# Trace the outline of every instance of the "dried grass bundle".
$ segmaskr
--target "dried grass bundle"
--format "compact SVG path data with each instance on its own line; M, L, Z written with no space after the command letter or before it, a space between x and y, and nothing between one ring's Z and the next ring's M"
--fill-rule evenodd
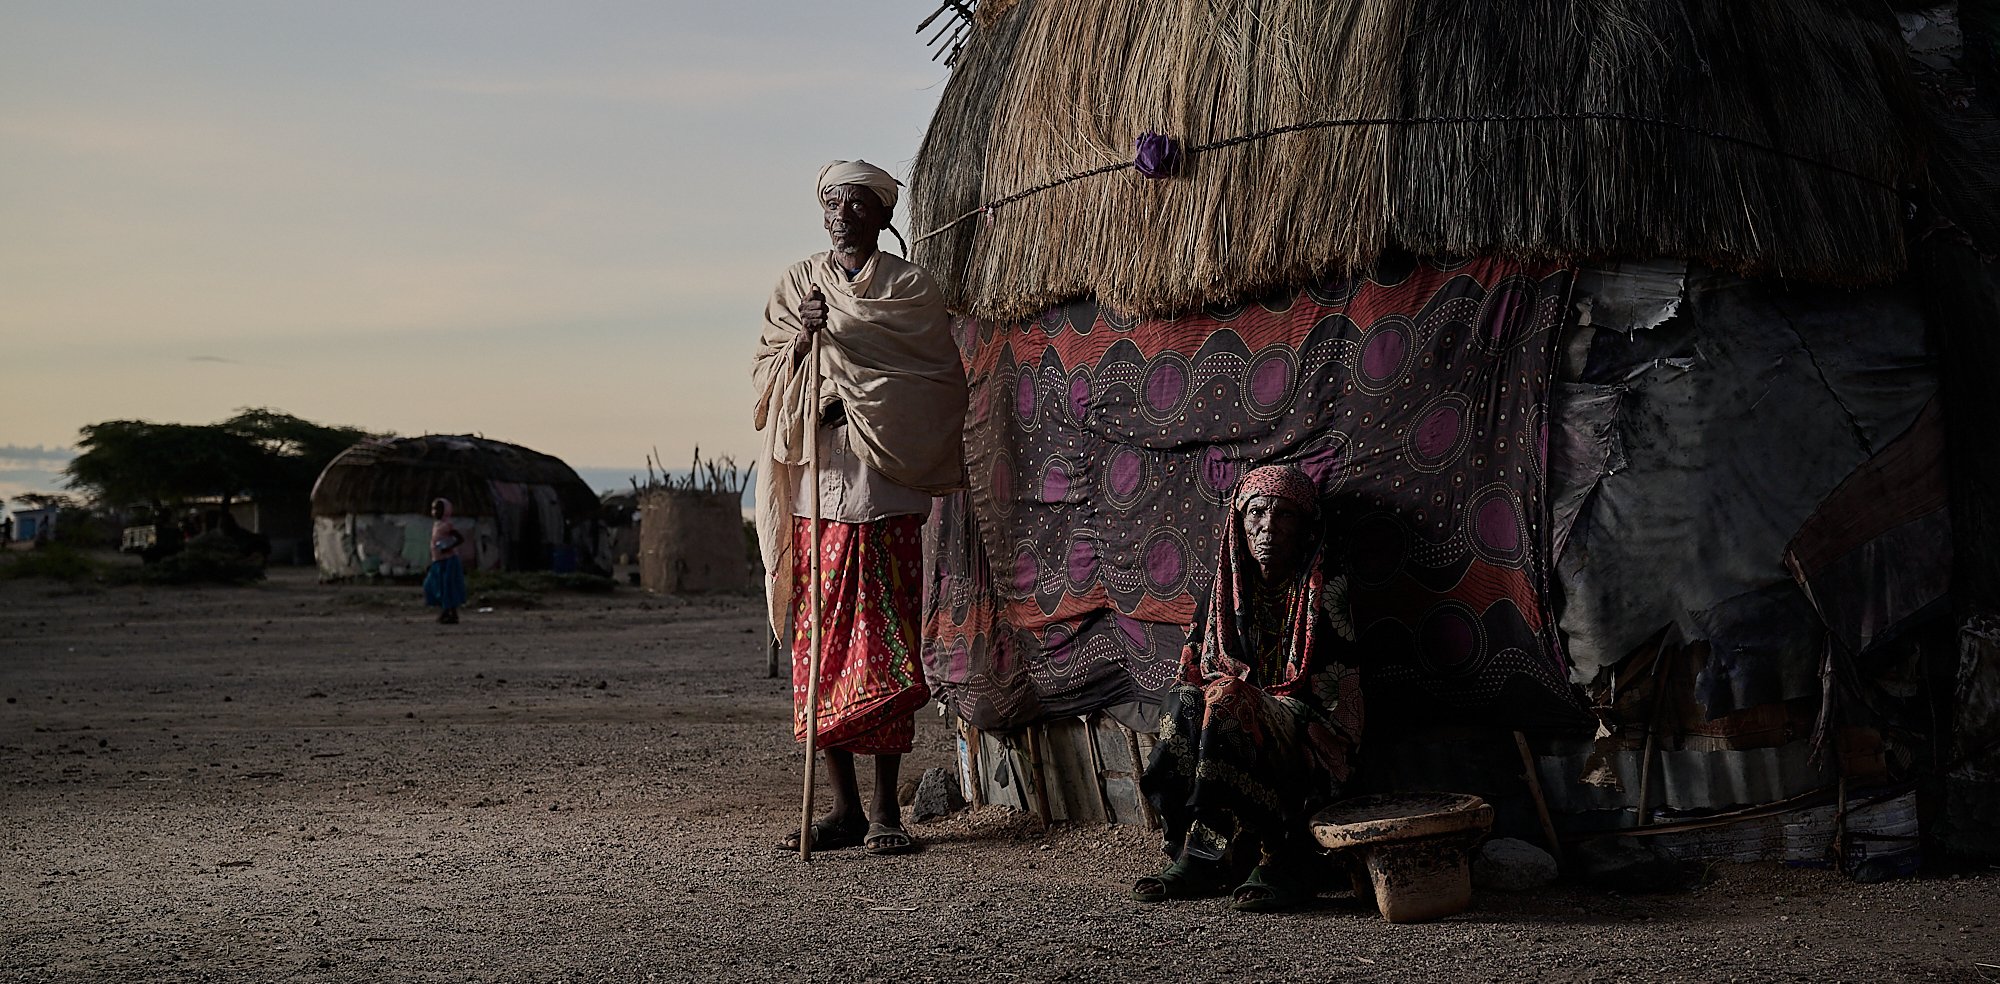
M1612 256L1683 256L1747 274L1776 274L1835 284L1878 283L1904 266L1902 185L1915 171L1914 105L1895 26L1879 8L1845 0L1212 0L989 0L978 8L983 25L964 47L912 173L912 226L931 230L985 203L1074 172L1130 159L1137 134L1156 129L1193 146L1290 124L1327 119L1424 119L1594 113L1629 114L1734 136L1780 152L1646 122L1562 119L1340 126L1289 133L1193 155L1176 178L1149 181L1129 169L1076 181L1004 206L990 223L969 220L917 246L915 258L939 276L954 307L983 317L1014 320L1087 293L1126 313L1164 315L1370 264L1391 246L1426 255L1487 254L1575 260Z

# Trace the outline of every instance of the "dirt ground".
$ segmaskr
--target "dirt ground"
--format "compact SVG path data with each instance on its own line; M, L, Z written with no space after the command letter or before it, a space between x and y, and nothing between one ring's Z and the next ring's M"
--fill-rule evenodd
M915 828L928 850L905 859L827 852L809 866L770 847L796 817L801 758L787 731L788 685L767 678L753 603L566 594L437 626L410 588L318 586L309 571L278 570L269 583L245 589L69 588L47 581L0 581L0 981L294 981L917 981L2000 980L2000 873L1858 886L1825 871L1730 865L1689 895L1628 898L1564 886L1526 897L1479 893L1470 912L1436 924L1389 926L1339 895L1304 913L1244 916L1215 901L1140 906L1124 897L1132 876L1158 866L1157 847L1147 831L1090 824L1051 829L998 807ZM926 710L908 775L949 761L947 728Z

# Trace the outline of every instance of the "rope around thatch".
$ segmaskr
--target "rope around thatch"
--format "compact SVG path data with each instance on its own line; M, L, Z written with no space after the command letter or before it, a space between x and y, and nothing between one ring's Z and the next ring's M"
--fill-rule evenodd
M1880 5L1838 0L1255 0L1018 0L988 27L989 0L979 2L980 27L964 48L910 174L910 217L920 234L1008 197L1005 223L963 221L913 247L956 311L1004 324L1086 296L1122 314L1163 317L1320 278L1370 270L1386 252L1547 260L1672 256L1738 275L1842 286L1884 283L1905 269L1908 204L1897 194L1801 157L1904 186L1920 175L1926 139L1897 24ZM1134 134L1173 133L1190 149L1246 136L1232 151L1196 155L1172 181L1139 180L1140 169L1107 166L1132 159ZM1059 178L1104 167L1096 176L1013 197Z
M1750 139L1673 120L1628 113L1601 111L1579 111L1529 114L1490 114L1455 116L1358 118L1318 120L1284 125L1186 147L1189 158L1210 151L1230 148L1284 134L1339 127L1597 121L1635 123L1677 130L1705 138L1748 148L1839 174L1907 198L1901 187L1837 164ZM1124 160L1064 175L995 199L911 240L913 246L945 232L976 216L993 214L999 208L1073 182L1135 167L1135 160Z

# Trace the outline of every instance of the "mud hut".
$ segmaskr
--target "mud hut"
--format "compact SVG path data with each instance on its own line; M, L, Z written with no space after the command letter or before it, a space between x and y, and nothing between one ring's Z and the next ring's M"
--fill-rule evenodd
M935 515L926 661L934 691L970 727L963 755L971 791L1051 814L1119 817L1237 474L1259 463L1295 461L1319 479L1351 580L1354 623L1369 661L1370 743L1363 772L1384 789L1399 782L1472 790L1525 817L1528 787L1480 788L1523 761L1571 832L1788 803L1813 810L1848 783L1881 785L1903 802L1964 741L1948 726L1961 629L1996 607L2000 580L1960 559L1967 529L1991 528L1994 467L1976 453L1973 419L1993 419L1991 158L1951 148L1992 132L1908 61L1908 42L1888 8L1829 2L1601 0L1581 4L981 2L911 176L916 252L962 315L958 331L974 394L968 418L969 490ZM1974 776L1947 827L1963 835L2000 802L1997 784ZM1978 680L2000 671L1965 628L1966 665Z
M672 594L749 593L756 586L755 551L746 530L742 499L749 477L728 458L702 460L698 447L686 475L669 474L654 480L649 464L649 484L636 489L639 514L639 561L641 584L649 591Z
M315 555L323 579L420 576L429 560L430 501L441 496L453 503L457 525L466 538L466 566L475 570L609 572L608 541L603 532L598 497L572 468L557 458L516 445L467 435L429 436L362 441L339 454L319 476L311 496Z
M649 591L670 594L749 593L756 583L744 533L740 491L705 491L654 487L640 495L640 583Z

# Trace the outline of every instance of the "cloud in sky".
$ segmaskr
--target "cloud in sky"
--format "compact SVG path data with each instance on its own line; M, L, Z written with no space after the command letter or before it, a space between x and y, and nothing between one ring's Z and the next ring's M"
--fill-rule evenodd
M70 448L37 445L0 445L0 513L12 509L14 497L31 492L62 492L65 488L61 468L76 455Z
M915 152L946 75L910 31L925 12L901 0L815 5L753 0L726 5L666 0L559 5L489 2L159 5L135 0L11 6L0 47L0 199L9 232L0 238L0 333L9 339L10 400L0 440L60 445L86 423L122 417L208 423L246 405L272 406L316 420L405 433L478 431L591 465L636 462L656 443L671 458L701 447L747 459L756 444L748 419L748 358L769 288L786 263L825 246L808 185L825 159L863 156L901 173Z
M63 465L76 456L76 452L66 447L60 447L12 445L0 445L0 467L20 467L26 465Z

